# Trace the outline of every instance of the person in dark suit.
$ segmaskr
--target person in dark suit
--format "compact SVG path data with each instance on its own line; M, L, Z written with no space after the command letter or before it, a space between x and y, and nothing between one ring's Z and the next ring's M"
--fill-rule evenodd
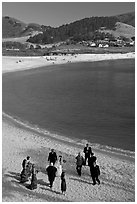
M49 153L48 160L50 163L53 163L53 166L57 160L57 156L55 151L53 150L55 149L51 149L51 152Z
M100 181L98 177L100 174L100 170L99 165L95 164L97 163L95 161L94 166L92 170L92 175L91 176L93 181L93 185L97 184L96 183L97 180L99 186L100 182Z
M88 164L90 168L90 173L92 177L93 168L95 163L97 159L96 156L95 157L93 151L91 154L91 158L90 156Z
M83 151L85 153L85 165L86 165L86 161L89 160L90 157L92 152L91 146L90 148L88 144L86 144L86 147L84 147L84 151ZM88 161L89 162L89 161Z
M57 169L53 164L51 161L50 166L48 166L46 170L48 175L48 179L50 183L50 187L52 190L53 183L55 179L56 175Z
M76 157L76 169L79 176L81 176L81 172L83 163L84 163L84 159L80 152L79 152L77 156Z

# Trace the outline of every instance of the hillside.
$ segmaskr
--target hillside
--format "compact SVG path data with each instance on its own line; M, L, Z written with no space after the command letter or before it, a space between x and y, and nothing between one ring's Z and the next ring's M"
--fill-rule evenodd
M41 25L34 23L26 24L20 21L10 17L6 16L2 18L2 36L4 40L2 41L12 41L14 38L14 41L22 42L23 43L27 41L28 42L38 44L49 44L66 41L71 41L72 43L76 43L85 40L85 41L89 40L93 40L95 41L99 39L103 39L106 37L112 38L115 37L120 37L131 38L136 35L135 34L135 13L134 12L115 16L105 17L94 17L86 18L64 25L55 28L48 26Z
M107 34L108 33L113 36L117 38L117 37L122 36L126 38L130 38L129 39L133 37L134 35L135 37L135 28L132 26L121 22L117 22L115 25L115 29L114 30L104 29L98 30L103 33L103 32Z
M134 32L135 31L134 26L135 20L134 22L135 17L135 13L127 13L129 14L117 15L119 16L101 17L91 17L76 21L72 23L60 26L61 27L53 28L49 29L44 32L28 39L29 42L34 43L41 43L45 44L69 40L74 41L76 42L84 40L95 40L99 37L101 38L106 37L99 34L103 32L96 32L103 28L105 34L109 30L108 34L115 36L123 36L129 38L133 37L135 35ZM125 23L118 26L118 22ZM132 32L130 33L130 28Z
M19 37L20 35L20 34L24 28L25 28L26 24L20 21L13 18L7 17L9 16L4 16L6 17L2 17L2 36L3 38L10 37Z
M118 15L116 16L118 19L118 21L132 26L135 27L135 12L130 12L130 13Z
M33 23L26 24L14 18L8 17L10 16L4 16L6 17L2 17L2 38L8 38L29 36L32 36L44 31L47 29L51 28L50 26L46 26Z

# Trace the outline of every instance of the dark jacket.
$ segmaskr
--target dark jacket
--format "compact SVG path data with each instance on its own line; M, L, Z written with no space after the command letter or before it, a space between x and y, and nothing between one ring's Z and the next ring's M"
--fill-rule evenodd
M56 152L50 152L48 157L48 161L55 163L57 159L57 157Z
M95 174L99 176L100 174L100 169L98 165L97 165L93 168L95 168Z
M91 168L92 167L96 161L97 158L95 156L91 156L89 159L88 164Z
M25 158L22 163L23 170L26 166L27 162L27 161Z
M90 157L91 151L92 153L91 147L87 147L89 148L85 147L84 150L85 155L87 155L87 157Z
M84 160L83 156L79 156L79 154L76 158L76 165L78 166L82 166L84 162Z
M54 180L56 176L57 168L54 166L48 166L46 170L49 178L49 180L55 181Z
M100 169L98 165L96 165L93 167L92 174L93 176L98 177L100 174Z

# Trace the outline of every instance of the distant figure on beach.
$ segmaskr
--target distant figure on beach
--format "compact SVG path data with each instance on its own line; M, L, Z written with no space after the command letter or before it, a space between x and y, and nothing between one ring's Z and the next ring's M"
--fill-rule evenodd
M27 165L29 161L30 163L30 156L28 156L23 160L22 164L22 168L26 167L24 166Z
M85 162L83 157L80 152L79 152L77 156L76 157L76 169L79 176L81 176L81 172L83 163Z
M52 190L53 183L55 179L56 175L57 169L53 164L51 161L50 166L48 166L46 170L48 175L48 179L50 183L50 187Z
M93 167L91 176L93 181L93 185L95 185L97 180L98 184L100 184L100 181L98 177L100 174L100 169L98 165L97 165L95 161L94 166L95 167Z
M29 160L26 165L26 170L29 178L30 176L31 178L32 172L32 164Z
M29 177L26 169L27 162L25 161L23 165L23 170L21 171L20 178L20 182L23 183L27 182Z
M89 158L90 158L92 152L91 147L90 148L88 144L87 143L85 148L84 146L84 151L83 151L85 154L85 166L87 161L89 162Z
M61 178L61 188L62 194L64 194L65 196L66 190L66 184L65 173L66 172L62 171Z
M92 169L92 167L96 161L97 160L96 155L95 157L93 152L92 152L90 157L89 160L88 164Z
M59 162L61 166L62 164L62 157L63 156L59 155Z
M51 152L49 153L48 160L50 163L53 163L53 166L57 160L57 156L55 151L53 150L55 149L51 149Z
M94 157L94 153L91 153L91 158L90 156L89 161L90 173L94 184L95 182L95 170L94 166L96 165L96 161L97 159L95 155Z
M32 165L32 174L31 183L29 187L29 189L33 190L36 189L37 189L37 176L35 175L39 172L35 169L35 165L33 163Z
M62 157L63 156L59 155L59 159L56 167L57 167L57 176L59 176L60 177L62 173Z

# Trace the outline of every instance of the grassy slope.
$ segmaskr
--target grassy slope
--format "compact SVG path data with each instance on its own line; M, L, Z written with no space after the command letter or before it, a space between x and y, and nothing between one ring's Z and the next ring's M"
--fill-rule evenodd
M134 36L135 36L135 28L132 26L124 23L118 22L116 24L115 30L99 30L102 32L109 33L116 37L120 36L124 36L125 37L130 38Z

